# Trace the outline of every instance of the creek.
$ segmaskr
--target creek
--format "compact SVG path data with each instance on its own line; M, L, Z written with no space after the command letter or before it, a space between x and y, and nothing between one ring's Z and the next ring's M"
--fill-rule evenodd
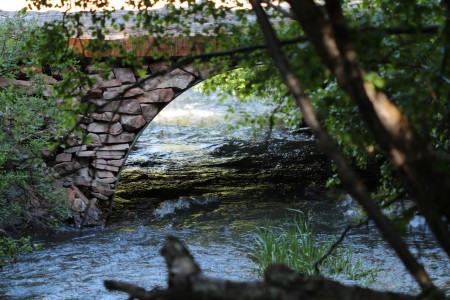
M149 289L166 285L166 266L159 252L167 234L175 235L187 243L188 247L206 275L237 280L257 280L256 268L253 253L257 228L268 223L279 224L291 219L293 215L289 208L312 214L314 230L321 242L333 239L358 215L358 208L344 191L326 190L321 187L329 172L327 160L316 149L314 139L307 133L295 134L276 128L267 140L267 129L255 131L249 126L242 126L238 129L228 130L229 125L238 121L240 113L226 117L229 104L238 110L233 98L220 103L214 95L207 97L189 90L165 109L144 132L134 147L121 174L112 217L106 228L85 229L81 232L75 229L63 228L56 233L36 237L46 248L27 254L19 255L17 263L5 266L0 272L0 299L126 299L125 295L108 292L103 288L103 280L110 279L126 281ZM353 281L337 278L350 284L360 284L379 289L416 294L418 288L394 253L379 236L370 223L367 227L352 230L343 245L353 249L358 257L363 260L365 268L377 270L375 281ZM450 295L450 265L445 254L437 245L420 216L416 216L410 222L404 237L413 252L426 267L435 283ZM267 111L271 107L261 104L240 105L245 114Z

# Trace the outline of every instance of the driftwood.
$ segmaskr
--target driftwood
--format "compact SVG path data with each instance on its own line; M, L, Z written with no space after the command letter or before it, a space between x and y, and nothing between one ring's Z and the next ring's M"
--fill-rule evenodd
M147 291L140 287L127 283L115 281L105 281L105 286L108 290L125 292L129 294L129 299L156 300L182 300L186 299L217 300L266 300L321 299L375 300L394 299L419 299L415 297L396 293L375 291L370 289L354 286L347 286L335 281L316 276L308 276L294 271L281 264L275 264L268 267L265 273L264 281L240 282L210 278L203 276L200 268L195 262L192 256L182 242L175 237L169 236L161 252L166 261L169 272L167 289Z

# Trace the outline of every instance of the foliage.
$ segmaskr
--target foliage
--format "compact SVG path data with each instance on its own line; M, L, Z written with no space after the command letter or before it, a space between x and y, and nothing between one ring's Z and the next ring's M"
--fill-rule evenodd
M43 96L45 86L43 85L44 75L32 72L37 67L32 65L36 53L35 48L30 46L31 41L36 41L37 36L34 32L33 27L27 27L24 19L19 17L12 19L5 19L0 25L0 32L5 33L0 49L0 66L3 77L13 78L24 72L24 67L32 83L30 87L11 86L0 91L0 228L6 228L20 225L24 222L37 222L49 225L53 224L59 219L67 217L68 213L64 195L53 187L53 180L47 172L42 156L42 151L54 142L57 125L57 119L60 114L55 99Z
M358 168L365 168L370 164L378 165L382 176L378 193L381 202L385 202L387 197L405 193L417 203L443 249L450 255L449 211L450 119L450 1L427 1L419 0L395 1L388 0L340 1L325 1L326 7L313 0L250 1L254 3L266 2L259 12L259 19L269 18L282 45L282 54L273 55L283 58L293 73L289 78L299 78L301 89L296 83L296 88L308 94L323 126L340 148L328 147L327 152L331 157L340 158L340 149ZM41 60L48 64L60 64L77 57L77 51L67 46L67 39L87 34L94 40L81 51L97 54L111 53L110 57L94 56L91 63L97 66L112 64L119 56L125 64L135 66L139 74L144 59L117 43L105 42L112 29L122 33L131 22L131 29L140 34L129 39L136 45L151 41L153 58L172 62L172 67L187 61L221 72L232 67L241 70L234 77L218 76L206 90L213 91L217 87L244 100L256 96L274 100L275 118L293 130L301 119L266 48L274 50L277 46L275 42L265 45L262 31L268 38L270 26L259 26L254 17L254 11L242 9L245 2L177 0L160 1L134 0L124 1L136 10L117 16L107 0L80 0L72 3L77 9L90 12L65 15L63 21L44 26L45 45L52 46L53 52L40 55ZM433 287L430 279L413 270L422 269L395 232L386 233L392 228L390 221L375 208L369 213L423 289ZM173 57L170 50L177 37L189 37L193 56L186 58ZM73 95L76 86L81 87L91 84L88 78L81 78L74 73L66 82L66 95ZM370 209L372 199L366 196L366 188L359 184L349 184L358 195L358 199ZM60 7L72 1L28 0L39 7ZM351 169L340 159L341 170L352 175ZM343 176L347 182L353 181L356 176ZM163 2L165 10L152 10ZM315 12L316 19L303 11ZM93 26L82 26L89 19ZM340 3L345 14L341 19ZM346 42L348 28L350 43ZM323 134L316 125L315 131ZM327 137L328 145L333 144Z
M24 237L16 239L9 237L0 237L0 268L4 264L14 261L16 255L25 252L30 252L34 250L42 249L42 244L37 244L32 242L30 237Z
M261 276L268 265L274 263L282 263L295 270L301 273L312 275L317 274L314 265L328 250L333 242L319 242L317 236L312 230L311 217L298 212L297 216L281 225L277 226L267 224L266 226L258 228L257 237L254 254L256 258L258 266L258 272ZM348 248L339 247L330 255L326 258L319 268L320 272L324 275L330 277L344 276L347 280L357 280L369 282L374 280L376 276L376 270L366 270L362 260L356 257L354 252Z

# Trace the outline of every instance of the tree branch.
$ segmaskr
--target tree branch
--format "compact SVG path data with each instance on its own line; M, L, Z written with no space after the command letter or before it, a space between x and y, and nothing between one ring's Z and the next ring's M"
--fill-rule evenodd
M335 162L340 176L349 189L354 198L359 202L373 220L383 235L394 249L402 261L419 284L424 288L430 288L434 287L422 265L418 263L409 251L407 246L402 240L391 221L382 213L380 209L371 198L363 182L352 168L326 131L322 127L315 113L308 96L303 90L298 79L292 71L280 48L279 42L264 10L258 0L250 0L267 43L269 52L279 70L283 80L301 109L306 122L315 134L323 151ZM344 76L344 70L340 64L339 50L335 44L334 51L334 59L330 65L337 63L338 71ZM309 1L291 1L297 3L304 2L315 7L313 0ZM327 36L332 39L332 31L330 31ZM314 15L318 16L319 12Z
M242 282L237 282L226 280L209 278L202 275L200 268L191 273L196 263L186 247L181 241L174 237L168 237L161 252L166 259L169 276L169 287L164 290L155 290L147 293L143 288L130 284L114 281L105 281L105 286L110 290L122 291L130 294L130 299L153 300L237 300L290 300L294 299L315 300L319 299L336 300L346 299L353 300L402 300L417 299L416 297L395 293L376 291L355 286L346 286L340 283L320 277L306 276L279 264L272 265L267 268L264 275L264 281Z

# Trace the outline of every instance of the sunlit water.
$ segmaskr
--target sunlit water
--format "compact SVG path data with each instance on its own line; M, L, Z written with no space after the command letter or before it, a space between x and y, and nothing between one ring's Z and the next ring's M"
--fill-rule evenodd
M167 199L155 210L125 210L115 215L113 220L106 229L89 229L82 232L66 229L62 232L42 239L45 249L19 256L17 263L6 266L0 271L0 298L9 299L126 299L126 295L105 291L102 280L110 279L126 281L150 289L159 286L166 286L166 266L159 252L167 234L176 235L185 242L206 275L237 280L257 280L253 253L256 229L270 221L275 224L284 222L295 215L289 209L300 210L313 216L314 230L322 241L330 240L340 233L356 216L357 210L350 197L341 191L323 191L315 189L306 194L298 195L286 195L282 202L269 199L250 199L248 194L236 199L221 199L210 196L187 201L187 197ZM227 106L206 105L203 98L192 92L185 102L166 108L173 116L161 117L143 134L135 152L129 158L129 168L144 168L148 171L181 168L200 160L211 160L214 149L231 142L241 146L245 140L265 139L265 131L258 137L253 137L251 131L245 128L225 133L226 122L224 118ZM374 282L355 282L380 289L416 294L418 288L395 255L371 226L353 230L344 242L344 246L351 247L364 262L366 268L377 270L377 276ZM405 238L412 251L427 268L435 284L450 292L450 266L445 254L435 243L420 217L416 217L411 222ZM275 131L273 149L280 149L281 140L296 139L285 133ZM305 136L299 139L310 139Z

